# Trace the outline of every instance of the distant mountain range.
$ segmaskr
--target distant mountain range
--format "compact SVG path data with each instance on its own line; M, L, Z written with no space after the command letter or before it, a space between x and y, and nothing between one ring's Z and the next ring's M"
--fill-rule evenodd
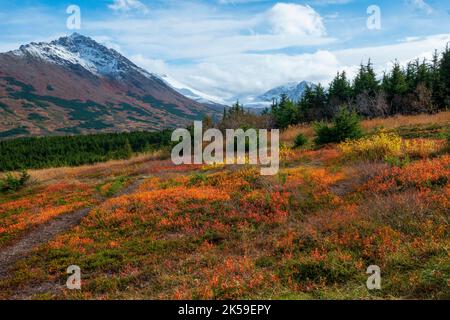
M0 54L0 138L35 135L80 134L86 133L149 130L157 130L165 128L184 126L195 120L201 119L207 114L214 117L220 117L223 107L215 101L215 97L211 97L177 82L171 78L150 73L140 68L116 51L108 48L87 37L76 34L47 43L33 43L21 46L18 50Z
M180 82L177 80L165 74L162 75L158 74L154 74L175 90L183 95L188 98L196 101L203 104L210 106L214 108L220 108L221 111L223 111L223 107L228 104L222 99L218 97L210 95L206 93L200 91Z
M243 103L247 108L262 108L266 107L271 106L274 100L278 100L282 94L286 94L290 100L295 101L299 101L302 97L305 91L308 86L313 88L317 85L307 81L298 82L290 82L285 85L279 86L268 91L258 96L254 97L250 97L244 98Z

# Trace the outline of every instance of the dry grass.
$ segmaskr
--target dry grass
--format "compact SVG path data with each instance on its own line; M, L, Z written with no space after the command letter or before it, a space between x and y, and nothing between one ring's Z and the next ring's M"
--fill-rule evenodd
M299 134L303 134L306 138L311 139L314 137L314 131L312 126L310 125L298 125L296 126L292 126L283 131L280 135L280 142L285 143L292 143Z
M386 129L394 129L399 127L408 126L428 124L450 124L450 111L447 112L443 112L436 114L431 115L429 114L425 114L410 116L403 116L401 115L388 118L379 118L370 120L366 120L362 122L363 129L368 131L372 130L376 128L382 127Z
M377 128L382 128L389 130L401 127L428 124L450 124L450 111L449 111L431 115L427 114L409 116L404 116L400 115L389 118L380 118L362 121L362 126L365 131L371 131ZM314 138L314 131L312 125L299 125L290 127L282 132L280 136L280 141L284 143L292 143L297 135L302 134L309 139Z
M43 183L63 179L73 179L82 177L111 176L117 176L127 174L131 174L135 171L140 171L141 167L149 163L150 161L157 160L167 159L168 157L167 153L162 151L157 151L155 152L138 155L128 160L113 160L106 162L93 165L86 165L78 167L69 167L53 168L29 171L31 178L36 181Z

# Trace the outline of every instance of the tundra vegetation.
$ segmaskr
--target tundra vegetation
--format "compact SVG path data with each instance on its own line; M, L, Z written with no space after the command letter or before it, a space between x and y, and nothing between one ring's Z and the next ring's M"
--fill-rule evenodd
M289 127L281 133L280 170L276 176L261 176L258 165L175 165L161 153L149 153L128 159L75 167L29 170L30 177L17 191L0 193L0 251L24 237L38 226L80 208L90 208L89 214L74 228L35 248L32 253L18 260L9 272L0 276L0 297L5 299L16 297L39 299L256 299L440 299L449 298L450 261L449 256L450 156L448 152L449 112L357 121L359 134L341 142L317 144L317 126L304 124ZM67 268L70 264L81 267L82 290L66 290ZM381 290L368 290L366 270L371 264L381 267ZM342 119L355 123L349 110ZM336 121L328 127L335 130ZM139 186L130 191L130 185Z

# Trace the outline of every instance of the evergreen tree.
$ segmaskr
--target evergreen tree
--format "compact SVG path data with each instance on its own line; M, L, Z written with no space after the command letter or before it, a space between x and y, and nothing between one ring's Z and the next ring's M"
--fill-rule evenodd
M396 61L391 72L385 80L384 87L390 107L390 114L405 113L404 99L402 99L404 95L408 90L408 85L406 75L402 69L398 61Z
M441 109L448 109L450 105L450 46L447 44L446 48L442 54L442 57L440 63L439 73L441 84L441 91L442 89L441 98Z
M274 119L276 128L285 128L291 125L298 123L298 110L294 102L290 100L286 94L282 94L280 97L280 101L272 106L272 112Z
M375 98L378 92L379 88L379 82L376 77L376 74L372 66L371 60L370 59L365 67L362 63L360 69L353 83L353 97L356 98L360 94L368 94L371 98Z
M121 156L120 155L120 159L128 159L132 157L133 151L130 143L128 139L125 139L125 140ZM145 148L145 145L144 146Z
M431 67L431 79L432 99L433 105L438 109L443 109L444 104L443 93L443 84L441 80L441 72L440 65L441 61L437 50L435 50L432 60Z
M166 130L161 132L144 132L122 133L87 135L59 137L23 138L0 141L0 171L10 171L24 169L37 169L51 167L72 166L95 163L112 159L125 159L130 157L134 152L142 152L171 145L171 130Z
M333 113L331 109L332 108L328 108L328 96L324 88L320 83L319 85L318 85L314 88L313 93L313 105L314 115L314 119L322 120L327 119L325 120L329 120L333 117Z
M314 104L315 96L313 88L308 85L306 88L304 93L301 99L298 103L299 122L310 122L316 120L313 113L314 111Z
M338 72L336 77L333 80L330 85L328 93L328 104L330 109L334 112L344 105L348 105L351 103L352 95L352 89L350 81L347 78L345 71L341 72L343 73Z

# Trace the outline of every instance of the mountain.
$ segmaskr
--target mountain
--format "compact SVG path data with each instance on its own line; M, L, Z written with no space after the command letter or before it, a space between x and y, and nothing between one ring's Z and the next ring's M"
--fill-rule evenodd
M279 99L282 94L286 94L290 100L295 101L299 101L302 97L307 87L316 87L312 82L303 81L299 83L292 82L282 86L277 87L268 91L257 98L257 100L271 102L275 99Z
M309 87L315 87L315 84L307 81L303 81L299 83L295 82L291 82L281 86L272 89L258 96L254 97L248 97L244 98L244 104L247 108L251 108L258 109L268 107L272 104L274 100L279 99L282 94L287 94L289 99L295 101L299 101L303 95L308 85Z
M17 50L0 54L0 138L33 135L52 135L149 130L155 130L185 126L194 120L201 119L207 114L214 117L221 116L217 110L183 95L165 80L140 68L116 51L105 47L92 39L76 33L48 43L32 43L22 46Z
M223 106L227 103L225 101L218 97L210 95L206 93L200 91L180 82L177 80L165 74L160 75L158 74L154 74L158 77L165 82L171 87L175 90L187 97L200 103L207 104L214 104Z

